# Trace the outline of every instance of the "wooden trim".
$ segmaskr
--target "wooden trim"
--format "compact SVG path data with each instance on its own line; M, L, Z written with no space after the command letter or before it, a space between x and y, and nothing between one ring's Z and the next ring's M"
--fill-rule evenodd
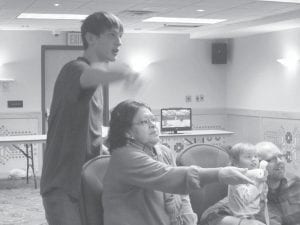
M103 126L109 126L109 114L110 116L109 109L109 85L104 85L103 88Z
M84 50L82 46L76 46L60 45L42 45L41 47L43 52L44 49L44 51L49 50Z
M42 121L42 134L45 134L45 122L46 124L45 117L45 112L46 114L45 105L45 53L46 49L45 46L41 46L41 103Z

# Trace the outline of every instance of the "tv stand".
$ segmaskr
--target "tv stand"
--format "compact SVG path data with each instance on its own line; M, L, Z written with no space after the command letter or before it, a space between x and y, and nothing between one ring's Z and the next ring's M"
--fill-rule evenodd
M196 144L200 144L202 143L215 145L220 146L222 146L226 144L226 137L227 137L235 133L233 132L221 130L189 130L187 131L179 131L181 132L176 131L165 133L160 134L161 143L165 145L171 149L177 152L180 152L190 145Z
M184 134L184 132L182 131L173 130L171 131L166 131L162 132L162 135L171 135Z

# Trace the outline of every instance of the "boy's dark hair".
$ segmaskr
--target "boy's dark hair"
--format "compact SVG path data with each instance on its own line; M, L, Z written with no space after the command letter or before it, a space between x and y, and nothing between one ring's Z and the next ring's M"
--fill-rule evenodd
M120 32L123 32L123 27L122 23L118 17L113 14L106 12L95 12L87 17L83 22L81 28L81 35L84 49L88 49L88 44L85 37L86 33L88 32L98 36L106 31L110 29L115 28L119 29Z

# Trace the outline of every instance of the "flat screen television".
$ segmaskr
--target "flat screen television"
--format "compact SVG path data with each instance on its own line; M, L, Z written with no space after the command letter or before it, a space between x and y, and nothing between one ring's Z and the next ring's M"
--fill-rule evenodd
M191 130L192 128L192 109L190 108L162 108L161 111L161 124L160 122L161 128L161 132L165 132L167 131L175 133L177 133L177 131Z

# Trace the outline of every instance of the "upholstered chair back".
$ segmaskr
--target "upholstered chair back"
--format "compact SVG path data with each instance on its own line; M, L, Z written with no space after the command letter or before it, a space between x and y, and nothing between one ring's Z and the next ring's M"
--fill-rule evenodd
M223 167L229 165L229 156L223 148L217 146L206 144L196 144L186 148L182 152L178 154L177 159L177 166L185 166L196 165L204 168L208 168ZM227 185L222 184L218 183L212 183L206 185L202 188L191 193L190 192L190 197L193 210L197 213L199 220L200 220L202 214L207 208L223 198L227 195Z
M109 162L110 156L106 155L102 155L104 156L99 156L89 161L83 166L81 178L82 178L81 189L81 204L80 210L81 208L82 219L83 225L103 225L103 209L101 200L103 187L103 183L102 182Z

